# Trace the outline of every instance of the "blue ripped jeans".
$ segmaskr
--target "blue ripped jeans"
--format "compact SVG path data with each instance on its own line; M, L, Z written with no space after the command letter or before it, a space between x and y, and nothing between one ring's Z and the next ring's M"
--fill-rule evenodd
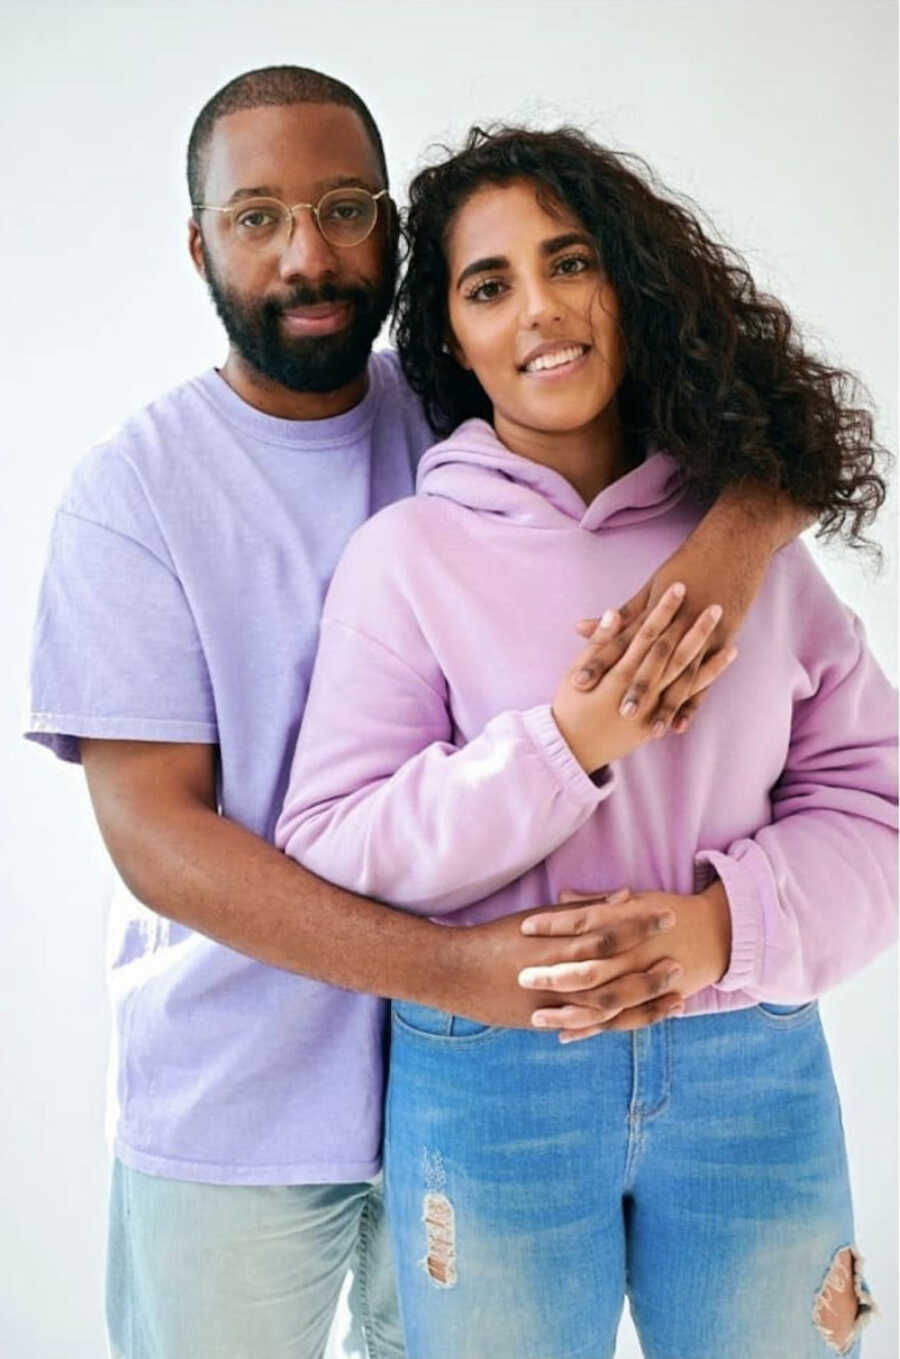
M386 1185L408 1359L612 1359L625 1295L647 1359L824 1359L838 1352L858 1359L860 1325L874 1309L858 1261L854 1270L860 1317L845 1349L828 1342L829 1286L838 1275L831 1265L853 1240L853 1217L840 1109L818 1007L758 1006L728 1013L672 1019L633 1033L610 1033L566 1047L551 1034L490 1028L405 1001L394 1005L387 1114Z

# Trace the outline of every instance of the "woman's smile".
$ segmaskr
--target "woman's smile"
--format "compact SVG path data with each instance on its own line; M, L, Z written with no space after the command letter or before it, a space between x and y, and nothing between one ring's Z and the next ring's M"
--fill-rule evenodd
M537 346L522 365L520 371L530 377L558 378L567 376L580 369L586 359L591 348L589 344L553 342Z

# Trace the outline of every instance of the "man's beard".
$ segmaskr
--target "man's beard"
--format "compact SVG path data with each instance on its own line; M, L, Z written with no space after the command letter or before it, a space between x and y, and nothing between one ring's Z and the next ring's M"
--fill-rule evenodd
M340 389L364 372L373 343L389 313L393 296L395 276L393 259L385 258L381 283L346 285L323 283L318 288L296 287L283 299L248 300L224 285L217 276L204 247L207 283L216 309L232 345L255 370L288 389L299 392L326 393ZM286 337L281 330L280 317L288 309L325 303L349 303L351 310L349 323L336 333L308 337Z

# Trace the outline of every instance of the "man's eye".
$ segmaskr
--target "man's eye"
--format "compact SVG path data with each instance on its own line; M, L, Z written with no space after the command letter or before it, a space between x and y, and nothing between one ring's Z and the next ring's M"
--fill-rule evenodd
M250 231L264 230L273 226L276 221L275 215L270 211L263 209L252 209L239 214L235 219L239 228Z
M343 222L352 222L358 220L364 210L357 201L346 200L327 205L326 218Z

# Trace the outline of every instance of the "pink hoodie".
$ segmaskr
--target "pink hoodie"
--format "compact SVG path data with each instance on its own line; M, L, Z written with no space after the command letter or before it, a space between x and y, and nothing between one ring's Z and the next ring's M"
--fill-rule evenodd
M733 923L732 958L724 978L687 1000L686 1014L737 1008L762 1000L801 1004L861 968L895 938L896 759L894 693L865 644L861 623L836 597L799 541L779 552L743 627L737 660L711 690L687 735L650 742L616 764L605 786L597 787L578 765L554 723L549 702L580 645L572 623L629 597L688 535L700 516L672 459L659 452L601 492L588 508L562 475L507 450L485 422L473 419L423 456L416 495L376 514L350 540L326 599L316 665L276 843L315 872L349 889L459 926L556 903L561 890L658 889L689 894L718 874L727 892Z

